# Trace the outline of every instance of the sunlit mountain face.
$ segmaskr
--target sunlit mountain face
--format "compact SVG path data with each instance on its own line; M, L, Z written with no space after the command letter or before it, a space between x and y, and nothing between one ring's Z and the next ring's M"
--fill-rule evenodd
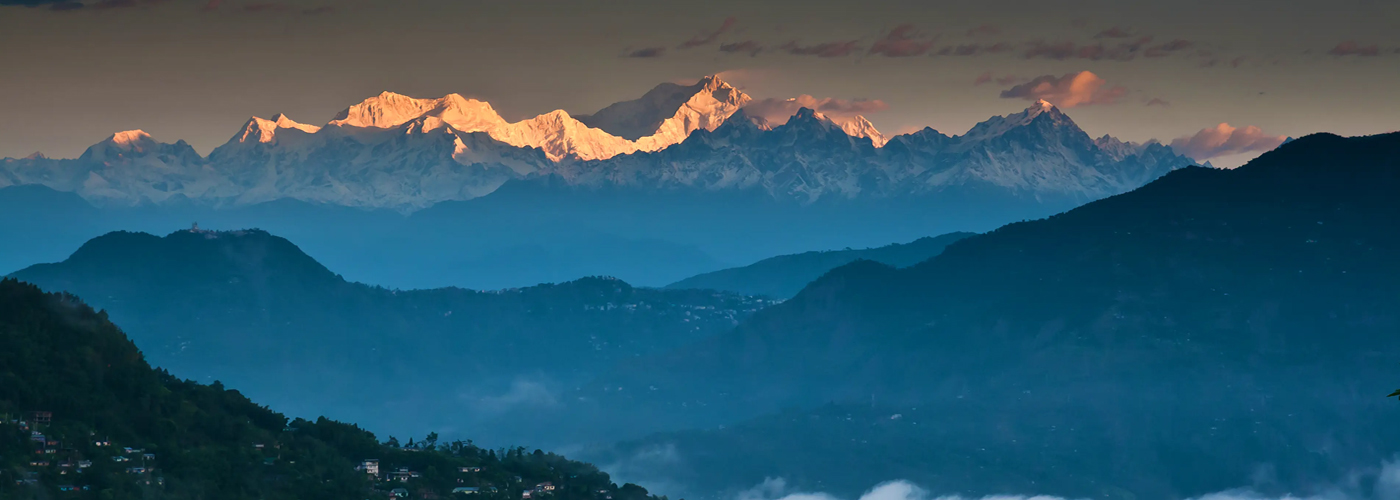
M690 86L663 83L637 100L616 103L581 121L560 110L509 124L488 103L454 94L439 99L418 99L387 92L346 108L324 126L305 125L280 114L271 119L253 117L226 143L204 157L183 141L166 145L142 130L122 131L91 147L76 161L36 157L4 161L4 174L9 185L35 184L77 193L95 204L122 206L192 202L213 207L234 207L287 199L346 206L414 211L442 202L481 198L510 182L557 177L569 186L642 190L757 191L779 200L808 204L824 199L918 198L946 190L987 188L1017 197L1069 197L1084 201L1125 191L1194 161L1158 143L1133 144L1106 135L1094 141L1057 107L1042 99L1020 113L990 118L959 137L928 129L887 137L860 115L840 120L803 106L779 125L742 110L753 99L716 76L709 76Z
M1170 3L1004 0L989 2L586 2L0 0L0 95L8 96L0 124L0 496L3 500L372 500L1397 500L1400 331L1400 101L1384 82L1400 81L1400 4L1382 2L1185 0Z

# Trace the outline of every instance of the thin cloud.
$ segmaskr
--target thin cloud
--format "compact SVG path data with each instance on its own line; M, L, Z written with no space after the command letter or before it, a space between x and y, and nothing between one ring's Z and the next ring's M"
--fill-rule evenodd
M873 55L883 55L887 57L908 57L922 55L928 52L932 48L934 41L921 33L913 24L902 24L897 26L880 39L874 42L867 53Z
M0 0L0 7L7 6L19 6L32 8L37 7L46 7L50 10L57 11L74 11L84 9L110 9L129 8L164 3L165 0L105 0L89 1L65 0Z
M844 57L851 55L860 49L855 40L849 41L841 41L820 43L815 45L804 46L792 41L780 46L781 49L792 55L813 55L821 58Z
M1349 56L1374 57L1380 55L1380 49L1378 45L1373 44L1364 46L1353 40L1350 40L1339 43L1326 53L1330 55L1341 57Z
M1144 52L1144 56L1150 58L1155 58L1166 57L1178 52L1192 48L1195 44L1189 40L1177 39L1162 44L1147 48Z
M1145 106L1150 107L1158 106L1163 107L1169 107L1171 106L1170 102L1160 98L1151 98L1146 102Z
M996 83L1003 86L1017 83L1028 80L1026 78L1018 76L1012 75L1006 75L996 79Z
M632 58L654 58L664 56L666 51L665 47L646 47L626 52L623 57Z
M746 53L751 56L755 56L765 50L765 46L754 40L747 40L739 42L720 44L719 51L727 53Z
M1116 26L1102 31L1095 35L1094 38L1130 38L1136 36L1135 34L1128 30Z
M962 44L944 47L938 50L934 55L943 56L974 56L986 54L997 54L1011 51L1014 47L1007 43L999 42L991 45L973 43L971 44Z
M880 112L889 109L889 104L877 99L860 99L818 98L805 94L791 99L768 98L754 101L743 108L746 114L763 118L774 124L784 123L801 108L808 108L834 118L846 118Z
M1076 43L1068 41L1058 42L1053 42L1036 41L1031 43L1023 54L1023 58L1027 59L1042 58L1058 60L1065 60L1075 57L1077 50Z
M966 36L973 37L994 36L1002 33L1001 28L995 25L985 24L969 29Z
M731 30L738 20L735 17L731 16L725 18L720 27L716 30L707 34L697 35L679 45L677 49L687 49L709 44L714 42L723 34Z
M1259 127L1249 126L1238 128L1231 126L1227 123L1222 123L1216 126L1204 129L1191 136L1180 137L1171 142L1171 147L1178 153L1199 161L1203 161L1218 157L1247 153L1262 152L1274 149L1285 141L1287 137L1266 134Z
M260 3L252 3L243 6L241 10L248 12L276 12L285 10L287 6L281 4L266 2Z
M1194 42L1182 39L1177 39L1155 45L1151 44L1153 37L1143 36L1133 40L1114 43L1097 42L1089 44L1077 44L1071 41L1047 42L1042 40L1029 43L1021 56L1026 59L1072 60L1077 59L1099 61L1130 61L1140 56L1151 58L1165 57L1185 52L1195 46Z
M993 82L1001 86L1011 85L1017 83L1025 81L1025 78L1013 75L1004 75L997 78L993 72L989 71L981 74L974 81L974 86L979 86Z
M265 12L290 12L294 10L289 4L272 2L258 2L234 6L237 11L258 13ZM327 5L318 7L295 10L300 14L310 16L330 13L336 10L335 6ZM223 0L207 0L200 10L207 12L212 12L219 11L223 4Z
M1069 108L1080 106L1114 104L1128 92L1122 86L1109 86L1105 80L1089 71L1082 71L1061 76L1045 75L1037 77L1024 84L1017 85L1001 92L1000 97L1022 99L1031 101L1044 100L1060 108Z

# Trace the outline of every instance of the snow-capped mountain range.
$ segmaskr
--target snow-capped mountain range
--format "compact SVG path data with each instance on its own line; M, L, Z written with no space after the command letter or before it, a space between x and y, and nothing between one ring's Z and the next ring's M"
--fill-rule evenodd
M1133 189L1171 170L1193 163L1160 144L1131 144L1106 136L1093 140L1059 110L1042 101L1019 113L990 119L958 137L928 129L887 138L862 117L838 120L804 108L782 125L774 126L741 110L753 99L714 76L691 85L661 84L637 100L616 103L590 115L572 116L561 109L512 124L501 117L489 103L455 94L436 99L419 99L387 92L348 107L323 126L305 125L280 114L272 119L252 118L226 143L203 158L184 142L161 143L139 130L118 133L91 147L79 159L51 159L40 156L0 160L0 187L33 183L76 193L99 205L161 204L186 201L216 206L240 206L281 199L411 211L445 201L483 197L509 181L554 176L574 186L705 190L760 189L777 199L806 203L828 200L932 195L962 186L996 188L1018 196L1095 199Z

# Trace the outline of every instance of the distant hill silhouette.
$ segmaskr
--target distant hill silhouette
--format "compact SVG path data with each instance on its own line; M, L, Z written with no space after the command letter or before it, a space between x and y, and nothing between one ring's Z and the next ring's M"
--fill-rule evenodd
M587 278L565 283L489 292L453 288L409 291L385 289L346 281L284 239L259 230L217 232L187 229L162 237L141 233L114 232L87 242L62 263L35 265L12 275L50 289L80 294L122 323L155 364L180 376L207 382L222 380L295 415L326 413L380 430L448 429L513 412L528 412L553 407L560 389L585 381L619 360L667 350L728 329L769 301L712 291L638 289L612 278ZM545 439L522 433L492 433L498 440Z
M718 490L749 486L766 476L789 478L797 486L850 495L890 477L908 478L938 493L986 494L1016 492L1104 498L1184 498L1251 484L1263 492L1296 494L1375 465L1400 448L1394 403L1388 399L1400 346L1400 196L1400 134L1350 138L1321 134L1298 139L1235 170L1185 168L1134 191L1042 220L1018 223L956 242L935 258L905 269L858 261L828 273L782 304L761 312L732 331L683 349L631 363L579 395L599 400L591 408L629 417L616 425L712 429L661 434L615 450L619 457L663 445L691 466L650 471L671 480ZM602 388L650 386L653 391L617 393Z
M857 250L815 251L769 258L747 266L716 271L695 276L666 286L669 289L711 289L751 295L760 295L786 299L793 296L809 283L831 270L858 260L868 260L896 267L907 267L936 256L949 244L975 234L960 232L919 239L909 243Z

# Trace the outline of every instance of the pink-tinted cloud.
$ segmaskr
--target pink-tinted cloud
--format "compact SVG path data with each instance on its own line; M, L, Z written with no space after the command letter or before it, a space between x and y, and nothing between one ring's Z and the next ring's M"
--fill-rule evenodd
M935 54L939 56L973 56L985 54L997 54L1011 51L1014 47L1009 44L1002 42L988 45L975 43L969 44L963 44L952 46L947 46L938 50Z
M1170 102L1160 98L1150 98L1145 104L1145 106L1150 107L1156 106L1165 107L1169 107L1171 106Z
M780 99L770 98L754 101L744 108L746 114L761 117L775 124L784 123L801 108L805 107L837 119L880 112L889 109L889 104L877 99L859 99L817 98L805 94L791 99Z
M754 40L747 40L739 42L722 44L719 48L720 52L731 53L746 53L751 56L755 56L762 52L765 48L762 44Z
M1224 122L1216 126L1204 129L1191 136L1177 138L1171 142L1171 147L1178 153L1199 161L1204 161L1214 158L1237 154L1260 152L1271 150L1279 146L1286 140L1285 136L1266 135L1259 127L1251 126L1236 128Z
M1374 44L1364 46L1353 40L1349 40L1338 44L1328 51L1328 54L1339 57L1350 56L1372 57L1380 55L1379 46Z
M979 86L985 84L990 83L994 80L994 76L992 72L988 71L981 74L974 80L974 86Z
M906 57L922 55L932 48L934 41L929 37L923 34L912 24L901 24L893 29L880 39L874 42L867 53L874 55L883 55L887 57Z
M815 45L806 46L800 45L794 41L784 44L780 48L792 55L814 55L821 58L842 57L848 56L859 50L860 48L855 40L849 41L841 41L820 43Z
M1136 36L1129 30L1116 26L1100 32L1101 33L1096 34L1094 38L1130 38Z
M972 37L994 36L999 34L1002 32L1001 28L995 25L986 24L967 30L967 36Z
M647 47L629 51L624 54L624 57L633 58L654 58L664 56L666 51L665 47Z
M1106 81L1088 70L1061 76L1044 75L1001 92L1000 97L1023 99L1031 101L1044 100L1061 108L1069 108L1080 106L1114 104L1128 92L1124 87L1107 85Z
M1245 56L1241 56L1232 60L1230 63L1231 68L1238 68L1242 66L1247 59Z
M719 36L731 30L738 20L735 17L731 16L725 18L718 29L710 33L697 35L686 41L680 44L677 48L682 49L687 49L709 44L717 40Z

